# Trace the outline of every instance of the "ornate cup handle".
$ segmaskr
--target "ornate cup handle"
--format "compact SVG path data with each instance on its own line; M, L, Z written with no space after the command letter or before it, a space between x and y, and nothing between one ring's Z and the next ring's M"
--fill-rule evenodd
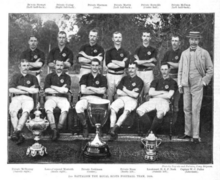
M161 141L163 140L158 138L156 141L156 147L160 147L158 146L163 142Z
M142 137L141 142L146 148L146 140L143 138Z

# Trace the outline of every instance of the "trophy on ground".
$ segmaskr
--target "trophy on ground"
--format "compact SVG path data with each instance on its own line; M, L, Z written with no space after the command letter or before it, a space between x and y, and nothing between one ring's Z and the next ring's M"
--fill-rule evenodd
M84 156L88 158L104 158L109 157L111 156L108 145L100 139L100 128L103 127L107 120L109 116L110 110L110 101L105 99L97 99L95 100L91 100L88 102L88 106L87 111L88 115L91 125L96 127L96 134L94 139L90 142L88 142L83 151Z
M35 142L32 146L28 147L26 154L26 155L34 157L37 155L43 156L48 153L47 152L46 147L43 146L38 142L40 139L42 132L46 130L49 125L49 121L44 118L45 119L41 119L40 117L41 113L39 110L34 111L35 117L34 119L29 118L26 123L27 128L33 133Z
M145 157L145 160L149 161L153 161L157 160L157 149L161 143L162 141L162 140L158 138L154 135L152 131L151 131L149 135L146 137L141 139L141 141L145 148L146 153L144 159Z

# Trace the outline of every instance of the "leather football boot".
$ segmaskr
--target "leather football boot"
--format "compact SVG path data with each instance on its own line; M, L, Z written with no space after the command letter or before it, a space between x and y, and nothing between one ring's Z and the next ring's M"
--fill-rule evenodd
M88 138L89 136L88 128L87 125L85 126L83 126L83 134L82 134L84 138Z
M119 126L115 125L112 129L111 127L109 134L110 134L110 140L109 138L110 143L112 141L114 141L118 139L118 134Z
M110 137L109 142L110 142L114 141L118 139L118 134L114 134L116 135L110 135Z
M19 132L19 137L16 143L18 145L19 145L25 142L25 138L23 136L21 132Z
M17 141L19 138L19 132L18 131L14 131L11 136L11 140L13 141Z
M59 133L57 129L53 129L52 132L51 140L53 141L57 141L59 137Z

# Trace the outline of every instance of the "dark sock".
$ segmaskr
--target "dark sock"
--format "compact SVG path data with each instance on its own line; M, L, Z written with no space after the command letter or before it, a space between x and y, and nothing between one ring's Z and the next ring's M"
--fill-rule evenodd
M63 124L58 123L57 127L59 131L60 130L63 128Z
M56 124L54 123L52 124L50 124L50 126L52 130L56 129Z
M151 127L149 131L153 131L154 135L160 127L162 123L162 119L157 118L157 117L156 115L152 123Z
M87 126L86 118L84 113L77 113L78 118L79 116L80 122L83 126Z

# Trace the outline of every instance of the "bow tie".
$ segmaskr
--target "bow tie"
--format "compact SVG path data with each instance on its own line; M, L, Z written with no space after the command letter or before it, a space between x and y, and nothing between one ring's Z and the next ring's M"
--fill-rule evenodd
M190 49L190 53L191 51L195 52L197 50L195 49Z

